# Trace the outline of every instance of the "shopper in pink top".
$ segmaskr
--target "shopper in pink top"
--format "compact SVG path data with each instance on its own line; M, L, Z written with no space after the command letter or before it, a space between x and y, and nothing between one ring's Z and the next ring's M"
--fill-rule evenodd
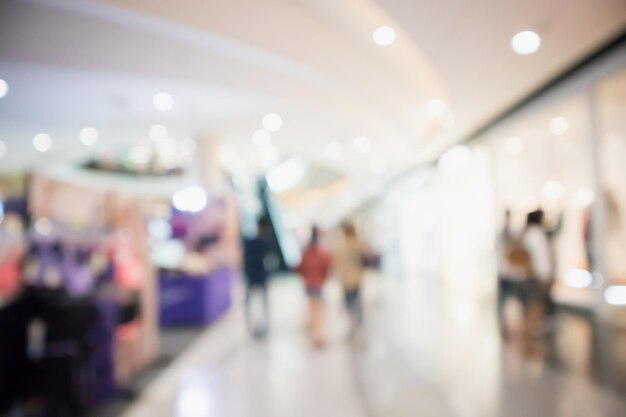
M319 245L319 232L316 226L313 226L311 234L311 240L309 244L303 251L301 262L297 270L302 276L307 295L309 302L309 313L308 326L312 340L316 347L320 348L324 346L325 342L323 327L323 307L322 290L327 277L332 262L329 253Z

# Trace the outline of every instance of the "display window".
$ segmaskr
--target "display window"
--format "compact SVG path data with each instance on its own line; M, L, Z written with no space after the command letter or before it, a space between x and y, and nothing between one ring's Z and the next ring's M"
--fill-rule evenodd
M591 151L593 144L591 140L584 96L578 95L561 102L544 106L491 132L489 144L493 155L495 204L499 218L503 219L506 210L510 210L512 218L512 232L519 237L524 233L527 214L540 208L546 214L545 229L550 234L554 260L553 275L562 280L578 271L589 271L592 267L588 251L587 223L590 217L590 207L594 199L594 186Z
M602 248L604 252L605 273L609 284L626 284L626 68L599 84L595 94L598 105L598 114L600 121L599 150L598 154L599 164L600 181L603 191L603 207L605 227Z

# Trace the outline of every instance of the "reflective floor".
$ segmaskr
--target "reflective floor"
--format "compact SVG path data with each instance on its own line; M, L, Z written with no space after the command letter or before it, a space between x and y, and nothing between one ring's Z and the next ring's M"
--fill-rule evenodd
M440 416L476 417L503 416L590 417L626 415L626 395L615 385L600 383L594 378L593 343L590 326L576 316L562 316L558 335L547 342L525 347L514 338L502 343L491 302L470 299L462 294L451 294L416 279L386 279L371 277L365 287L366 329L354 339L347 339L348 323L341 302L341 292L336 284L331 283L326 290L328 347L318 351L310 344L305 331L305 299L299 283L293 279L276 279L271 286L271 332L265 341L255 341L247 335L241 305L237 305L223 320L209 328L164 371L127 410L125 417L162 416L193 417L394 416ZM514 304L506 314L515 319Z

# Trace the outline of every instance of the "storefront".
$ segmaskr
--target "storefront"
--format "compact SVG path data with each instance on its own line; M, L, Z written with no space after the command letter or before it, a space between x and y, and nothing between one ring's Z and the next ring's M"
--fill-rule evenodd
M461 294L489 295L495 292L497 279L495 249L497 232L502 226L505 210L511 210L513 231L523 233L527 212L541 208L545 212L554 247L557 284L553 293L560 302L581 308L610 312L606 317L618 317L613 306L626 305L626 162L626 48L622 45L554 83L534 98L499 120L466 143L449 148L438 160L435 168L422 168L410 175L417 177L428 171L428 179L410 186L411 176L395 181L375 209L386 213L387 223L380 235L390 235L386 252L405 271L416 271L424 260L436 259L435 274L421 274L424 279L433 279ZM421 248L433 248L436 255L427 255Z

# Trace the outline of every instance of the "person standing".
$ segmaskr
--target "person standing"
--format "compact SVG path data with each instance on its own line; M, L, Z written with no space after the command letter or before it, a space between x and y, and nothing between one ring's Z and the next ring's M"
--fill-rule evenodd
M266 219L262 218L257 224L257 233L255 237L244 240L244 270L246 281L246 292L245 301L246 319L248 327L254 337L258 338L266 336L269 326L269 305L267 284L268 278L268 274L265 265L265 259L268 253L269 247L267 240L268 223ZM252 299L256 293L262 297L263 310L262 325L258 328L254 327L251 310Z
M551 244L550 237L543 224L544 218L544 214L542 210L536 210L527 214L527 224L522 238L523 245L528 254L530 263L530 271L529 278L526 282L525 298L527 305L527 319L531 328L531 332L536 332L534 328L539 320L543 319L546 311L551 301L551 291L554 283L555 259Z
M514 284L512 277L512 266L509 261L509 253L515 240L511 227L511 212L507 209L504 216L504 223L502 228L497 237L497 254L498 280L499 284L498 293L498 313L502 321L503 318L503 307L507 297L513 293Z
M361 327L363 322L363 314L361 296L361 285L364 275L364 257L365 253L364 246L359 239L354 225L350 223L344 223L342 226L342 237L337 247L334 258L338 274L344 290L345 302L348 313L350 317L351 325L350 335L354 336Z
M324 346L325 342L323 327L323 319L324 319L322 290L327 278L331 263L331 257L328 252L321 247L319 243L319 229L314 225L311 232L311 238L307 247L303 251L302 258L297 270L302 276L309 304L309 309L308 326L313 343L320 348Z

